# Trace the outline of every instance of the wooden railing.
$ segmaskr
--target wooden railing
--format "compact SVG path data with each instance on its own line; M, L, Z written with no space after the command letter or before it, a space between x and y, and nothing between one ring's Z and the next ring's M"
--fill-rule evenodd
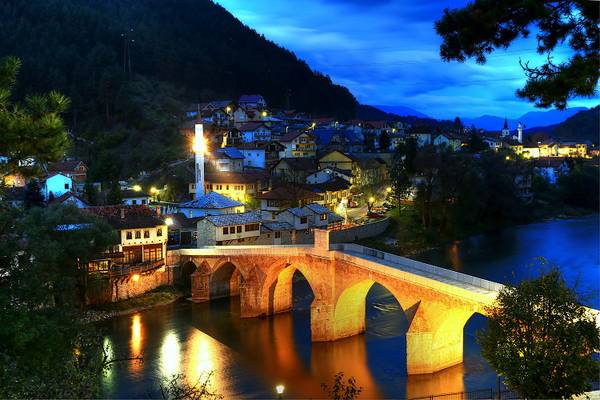
M110 277L114 277L116 278L136 274L141 274L161 267L166 264L164 259L159 259L161 260L150 261L132 264L125 264L113 263L108 270Z

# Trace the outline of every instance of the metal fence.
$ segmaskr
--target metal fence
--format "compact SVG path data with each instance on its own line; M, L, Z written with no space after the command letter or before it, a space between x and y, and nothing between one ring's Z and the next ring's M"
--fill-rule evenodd
M437 394L428 396L412 398L408 400L432 400L436 399L445 400L487 400L498 399L505 400L520 399L516 392L505 390L498 392L491 388L489 389L484 389L471 391Z

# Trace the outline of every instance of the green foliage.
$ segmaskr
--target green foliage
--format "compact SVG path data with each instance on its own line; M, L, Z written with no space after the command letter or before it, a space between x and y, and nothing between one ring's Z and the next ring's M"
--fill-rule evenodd
M84 291L81 285L82 273L78 265L86 262L107 246L117 241L111 228L90 215L68 206L30 209L25 215L19 216L10 208L0 203L0 275L3 279L0 295L0 398L83 398L97 396L99 379L106 364L101 338L88 326L81 321L79 310L84 298Z
M386 130L385 130L380 134L379 139L379 146L380 150L385 151L389 149L391 142L390 137Z
M475 155L432 146L417 148L415 144L398 150L391 169L392 185L395 199L403 200L416 185L415 208L418 212L422 227L437 233L438 237L455 237L498 228L510 223L523 221L526 217L526 207L518 195L518 188L515 179L518 175L527 176L532 173L520 161L506 160L504 153L486 152Z
M600 132L600 106L597 106L591 109L577 113L566 120L555 126L551 133L552 137L559 138L565 140L588 140L594 143L598 144L599 141L598 132Z
M329 77L313 71L292 53L276 45L241 23L220 6L208 0L180 0L175 7L165 7L161 0L140 1L50 0L7 0L0 3L0 53L15 54L23 60L22 79L15 93L18 98L25 98L26 93L57 89L69 95L73 103L67 118L75 138L73 153L89 162L91 168L89 176L96 181L133 176L143 170L149 171L162 167L165 161L182 158L183 145L177 126L186 106L178 101L193 103L228 98L235 101L241 94L261 93L271 107L280 108L285 105L286 93L290 93L290 108L317 114L334 115L341 119L353 118L356 101L347 89L333 83ZM125 40L129 51L124 52Z
M487 330L477 335L483 355L504 379L504 383L511 389L516 391L524 398L570 398L574 395L579 395L589 389L588 382L597 378L600 371L598 362L593 359L593 352L600 350L600 336L593 317L588 314L586 309L579 304L576 293L567 287L558 270L555 268L533 280L525 281L514 287L507 286L500 292L496 304L487 310L489 319Z
M334 375L334 381L331 387L324 383L321 384L322 390L326 392L329 399L336 400L353 400L357 398L362 391L362 387L356 385L356 378L352 377L348 378L346 383L344 380L344 372L339 372Z
M571 206L584 208L594 210L598 210L598 206L600 202L598 190L600 183L599 171L597 167L585 165L576 162L569 174L564 176L559 177L557 181L560 197L564 203Z
M390 195L396 205L399 205L402 201L407 199L410 193L412 186L412 176L414 173L414 158L417 152L417 145L415 140L411 138L404 143L401 143L395 150L393 161L390 171L390 175L392 191Z
M44 207L44 198L41 192L41 189L37 180L33 179L27 183L25 191L25 196L24 205L26 209L34 207Z
M532 1L508 0L503 1L485 0L474 0L461 9L450 10L446 9L442 18L435 23L435 29L443 40L440 50L441 58L446 61L455 60L463 62L468 58L475 58L477 62L482 64L486 62L486 55L497 49L505 49L520 37L527 38L533 26L536 30L537 50L539 54L548 54L547 62L538 67L530 67L528 62L523 63L519 61L528 79L526 85L517 91L518 96L533 102L539 107L564 109L571 98L578 97L591 97L595 96L600 70L600 15L597 5L593 2L582 0L562 0L551 2L536 0ZM558 65L553 62L550 54L555 48L564 43L568 44L573 53L569 60Z
M111 184L111 186L106 198L106 203L110 205L117 205L122 204L123 200L122 198L122 194L119 182L114 180Z
M84 194L88 203L91 205L97 205L98 203L98 192L96 188L91 182L87 181L86 182L84 186Z
M468 143L466 147L465 151L472 153L478 153L489 149L489 146L483 141L482 137L473 130L469 135Z
M26 176L32 176L40 173L40 166L62 158L68 145L67 134L62 119L60 115L66 111L69 105L69 99L55 91L51 91L45 95L33 95L25 96L23 102L19 103L13 102L10 98L13 93L17 75L21 67L21 61L14 57L6 57L0 60L0 133L0 147L3 156L8 157L8 163L2 164L0 168L0 172L17 172Z

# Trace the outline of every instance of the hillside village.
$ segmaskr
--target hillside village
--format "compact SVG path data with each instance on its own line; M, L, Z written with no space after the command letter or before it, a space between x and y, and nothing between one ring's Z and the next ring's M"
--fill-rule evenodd
M323 228L338 232L341 240L357 240L383 233L388 224L384 213L392 204L390 175L395 149L410 139L419 147L431 147L459 152L470 146L475 137L484 148L524 160L532 168L515 176L523 199L531 200L531 172L541 176L554 185L558 177L569 173L569 158L591 159L599 153L592 144L548 140L532 145L524 142L522 125L510 132L506 123L499 132L476 132L460 127L454 131L420 131L403 122L381 120L371 121L359 120L339 121L333 118L314 118L302 112L271 110L262 95L242 95L237 101L219 100L190 106L180 130L189 146L189 153L181 162L195 172L188 174L187 195L169 199L168 185L154 187L148 174L127 180L105 184L87 180L87 165L81 160L67 158L61 162L43 166L44 178L38 181L14 174L3 176L4 197L16 207L27 207L30 202L53 204L72 204L104 218L119 232L120 243L90 266L92 271L117 271L133 266L143 271L161 268L168 248L232 245L265 244L278 245L312 243L314 228ZM413 179L414 196L422 178L416 175Z

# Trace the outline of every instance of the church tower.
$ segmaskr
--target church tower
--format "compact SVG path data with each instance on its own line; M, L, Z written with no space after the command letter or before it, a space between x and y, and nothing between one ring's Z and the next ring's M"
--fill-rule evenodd
M504 125L501 133L502 137L506 137L510 135L510 133L508 125L507 118L505 117Z
M518 125L517 132L518 130L517 140L519 143L523 143L523 126L521 122L519 122Z

